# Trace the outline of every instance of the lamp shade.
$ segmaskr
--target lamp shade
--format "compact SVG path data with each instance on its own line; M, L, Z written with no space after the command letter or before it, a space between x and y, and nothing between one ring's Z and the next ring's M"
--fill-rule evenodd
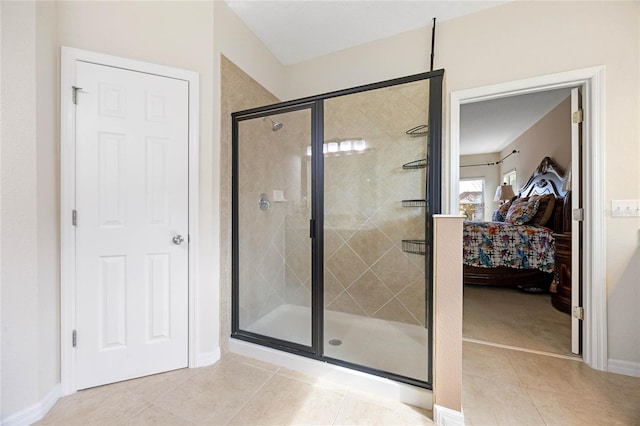
M512 186L505 183L501 184L503 185L498 186L495 194L494 201L501 201L508 200L514 197L515 195Z

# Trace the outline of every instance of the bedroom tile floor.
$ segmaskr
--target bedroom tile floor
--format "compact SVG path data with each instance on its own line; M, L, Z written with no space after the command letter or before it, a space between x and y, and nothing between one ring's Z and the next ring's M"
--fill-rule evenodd
M571 352L571 317L567 314L557 310L551 305L551 294L528 294L512 288L506 288L472 285L464 285L463 337L469 339L552 353L565 356L574 356Z
M185 369L82 391L59 400L39 425L105 424L110 425L277 425L300 424L342 425L361 424L394 425L432 425L432 412L303 375L293 371L233 354L228 354L213 366L196 369ZM640 379L592 370L580 361L563 359L466 342L463 346L463 407L467 425L589 425L596 424L619 425L640 425Z

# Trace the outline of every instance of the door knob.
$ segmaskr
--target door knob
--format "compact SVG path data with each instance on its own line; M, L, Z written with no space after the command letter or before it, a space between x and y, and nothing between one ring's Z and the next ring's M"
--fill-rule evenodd
M184 237L181 235L177 235L172 238L173 243L177 245L181 245L184 241Z

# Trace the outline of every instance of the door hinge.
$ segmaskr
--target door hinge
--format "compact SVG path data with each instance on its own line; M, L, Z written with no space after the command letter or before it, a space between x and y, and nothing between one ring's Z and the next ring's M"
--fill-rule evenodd
M77 95L79 90L80 92L82 89L81 87L73 86L72 87L72 102L77 105L78 96Z
M72 332L72 347L76 347L77 345L77 332L78 331L74 330Z
M584 318L584 308L579 306L574 306L572 310L573 317L579 319L579 320L583 320Z
M74 208L74 210L72 210L72 224L73 226L77 226L77 212Z
M572 116L572 120L574 124L578 124L582 123L584 118L584 114L582 109L578 109L578 110L574 112Z
M581 208L577 208L579 209L573 209L572 213L573 219L573 220L578 221L583 221L584 219L584 210Z

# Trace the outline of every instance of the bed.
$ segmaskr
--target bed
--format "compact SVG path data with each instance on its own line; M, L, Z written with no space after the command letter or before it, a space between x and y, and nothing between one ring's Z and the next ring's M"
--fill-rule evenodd
M562 190L564 173L549 157L545 157L524 186L519 191L517 197L500 207L493 217L498 221L486 222L468 221L464 223L463 238L463 282L467 284L513 287L529 292L540 292L548 290L554 278L555 256L555 243L554 234L564 232L570 229L570 193Z

